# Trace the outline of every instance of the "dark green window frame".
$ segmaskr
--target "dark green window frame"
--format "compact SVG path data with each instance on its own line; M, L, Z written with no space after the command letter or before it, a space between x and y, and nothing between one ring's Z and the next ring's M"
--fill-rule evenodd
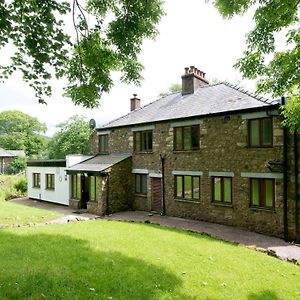
M81 174L74 174L72 175L71 176L71 184L72 198L75 199L81 199Z
M47 174L45 175L46 177L46 189L49 190L54 190L55 188L55 174Z
M144 131L140 131L134 132L134 151L137 152L152 152L153 150L153 131L151 130L146 130Z
M99 135L98 140L99 138L99 153L107 153L108 151L108 147L109 149L108 145L109 135L107 134L103 134L105 135Z
M271 209L275 209L275 179L255 178L250 178L250 206L254 208Z
M232 177L218 176L212 176L211 183L212 181L212 202L214 203L218 203L227 205L231 205L232 203ZM229 187L228 189L228 185L229 183Z
M174 127L173 131L174 133L173 139L174 143L173 147L175 151L179 151L198 150L200 147L199 141L200 135L200 126L198 125L193 125L191 126Z
M40 173L33 173L33 187L36 188L40 188Z
M200 199L200 176L184 175L175 175L174 177L175 181L174 185L175 187L174 191L175 195L174 194L175 199L191 200L195 201L199 201Z
M89 201L97 201L99 199L100 195L100 188L99 190L100 184L100 177L98 176L89 176Z
M135 194L146 195L147 195L147 174L135 174Z
M248 129L249 143L249 147L260 148L260 147L265 148L273 147L273 121L271 117L266 118L252 119L248 120Z

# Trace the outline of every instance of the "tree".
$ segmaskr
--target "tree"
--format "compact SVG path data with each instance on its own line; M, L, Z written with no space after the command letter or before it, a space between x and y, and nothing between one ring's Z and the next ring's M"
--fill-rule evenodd
M46 141L44 137L39 134L45 133L47 128L45 124L39 122L38 119L19 111L5 111L0 113L0 147L10 150L25 150L27 156L32 157L38 155L40 151L44 148Z
M90 150L90 138L92 134L92 130L89 125L85 118L81 116L75 115L70 118L66 121L57 125L57 127L61 130L55 134L49 143L49 158L53 159L54 158L58 159L63 158L68 154L89 154Z
M8 172L11 174L17 174L25 170L27 165L27 160L26 156L18 156L10 163Z
M255 28L248 33L247 38L247 48L244 52L244 56L238 60L235 65L241 72L244 78L253 79L259 79L257 87L258 92L262 93L271 93L273 97L288 96L292 96L292 99L283 110L287 120L284 125L300 126L300 106L296 103L300 101L300 73L299 69L300 63L300 45L299 14L300 0L234 0L216 0L215 5L224 17L230 18L237 14L244 14L250 7L255 5L256 9L254 16L255 23ZM285 35L285 50L279 50L276 46L277 39L280 32ZM296 119L291 119L296 116Z
M137 56L140 52L142 43L145 38L154 38L157 33L156 26L163 14L162 7L162 0L102 0L82 0L84 6L77 0L72 0L71 4L65 1L51 0L34 0L20 1L0 0L0 49L9 45L14 45L10 63L6 66L0 67L1 78L5 79L17 70L21 71L24 79L34 90L39 102L45 103L45 97L51 95L51 87L48 82L54 75L58 78L65 77L69 80L65 90L65 95L72 98L73 102L91 108L98 106L101 94L110 90L113 85L111 74L115 71L122 72L122 81L140 84L142 66L138 61ZM64 19L67 14L72 18L76 34L74 39L66 32Z
M182 90L182 87L180 83L174 83L170 85L167 91L160 92L159 96L163 97L169 94L179 92Z

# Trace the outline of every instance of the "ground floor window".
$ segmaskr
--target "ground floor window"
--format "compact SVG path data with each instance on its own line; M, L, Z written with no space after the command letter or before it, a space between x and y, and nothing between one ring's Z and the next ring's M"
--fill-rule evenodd
M198 176L180 175L176 175L175 178L175 198L191 200L199 200L200 198L200 177Z
M100 195L100 177L98 176L90 176L89 179L89 200L92 201L97 201L99 199Z
M146 195L147 193L147 175L145 174L135 174L135 193L138 194Z
M81 174L73 174L75 175L71 175L71 182L72 198L75 199L81 199Z
M46 174L46 189L53 190L55 189L55 174Z
M212 201L217 203L221 203L228 204L232 203L232 178L230 177L212 177Z
M33 187L38 188L40 188L40 173L33 173Z
M250 201L251 201L250 205L253 207L272 209L275 207L275 180L273 179L251 178L250 179Z

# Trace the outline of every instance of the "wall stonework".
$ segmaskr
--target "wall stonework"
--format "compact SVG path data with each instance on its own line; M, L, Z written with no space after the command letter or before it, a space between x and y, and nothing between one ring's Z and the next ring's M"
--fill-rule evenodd
M241 114L232 114L228 119L223 116L215 116L198 119L200 126L200 149L193 151L173 151L173 126L175 121L155 123L153 133L153 153L132 153L132 169L147 169L151 172L162 173L161 156L165 157L165 206L167 215L201 220L242 227L258 232L281 237L283 236L283 179L275 179L275 211L250 208L250 178L241 177L241 173L271 173L267 166L267 162L271 160L283 161L283 131L280 125L280 117L273 117L273 148L248 148L248 120L243 119ZM200 179L200 203L182 201L174 199L174 177L171 173L175 170L180 171L199 171L204 172ZM208 172L233 172L232 185L232 206L227 206L212 203L212 195L211 178ZM120 128L110 128L109 145L109 152L133 152L133 135L131 126ZM131 187L127 197L133 197L132 209L149 211L151 207L151 188L152 180L148 175L148 193L146 197L134 194L133 177L131 173ZM94 139L94 149L97 153L96 139ZM289 215L293 212L292 206L289 211Z

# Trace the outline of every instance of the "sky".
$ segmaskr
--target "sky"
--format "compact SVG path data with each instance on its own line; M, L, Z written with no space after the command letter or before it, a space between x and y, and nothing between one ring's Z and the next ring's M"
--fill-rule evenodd
M48 128L47 135L52 136L57 129L56 125L66 120L73 115L82 115L89 119L95 119L98 127L116 118L128 113L130 109L130 99L135 92L141 100L142 106L159 98L159 93L167 90L172 83L181 83L181 76L184 72L184 67L192 65L205 72L208 79L215 78L221 81L225 80L232 83L238 83L250 91L255 91L255 82L242 80L240 73L233 66L237 59L242 56L242 52L246 49L245 36L254 25L252 18L253 10L241 17L236 17L229 20L223 19L216 9L212 6L212 1L194 0L166 0L164 5L165 15L158 26L159 35L153 40L145 40L139 59L145 68L142 74L144 79L140 87L133 85L126 85L120 82L120 74L113 74L115 85L109 94L103 94L99 108L93 110L74 105L69 99L62 96L65 81L52 80L53 93L52 97L46 100L48 105L41 104L35 99L33 90L23 82L20 74L16 74L11 78L0 85L0 111L11 110L18 110L38 118L42 122L46 123ZM7 63L8 55L0 51L0 63Z

